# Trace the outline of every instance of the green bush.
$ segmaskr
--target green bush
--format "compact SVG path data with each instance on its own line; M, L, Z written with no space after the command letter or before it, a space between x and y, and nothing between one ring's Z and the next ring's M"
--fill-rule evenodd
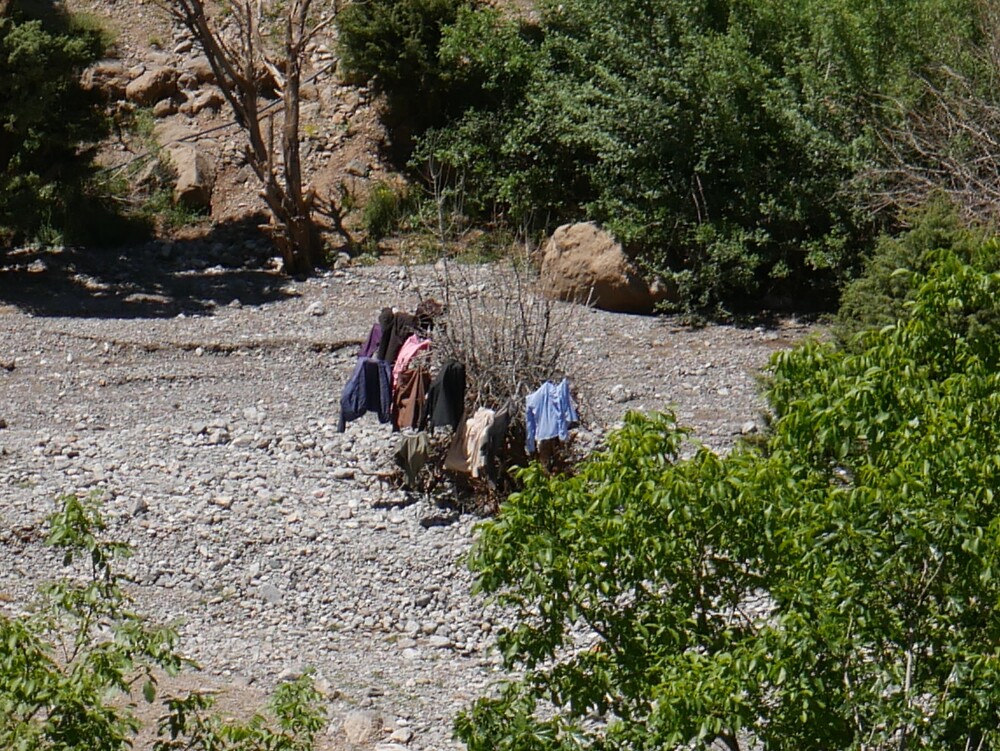
M906 305L917 292L916 281L928 272L942 250L952 252L964 261L984 270L996 270L1000 261L1000 250L995 243L986 243L988 232L982 228L968 227L951 204L940 198L909 217L910 228L896 236L880 236L873 252L866 262L864 272L844 288L836 321L836 332L842 343L846 343L860 331L892 324L905 316Z
M540 19L532 24L488 8L456 3L445 8L428 0L359 2L344 18L346 68L375 80L391 104L405 98L411 109L428 104L436 115L410 118L417 139L412 167L445 175L465 191L468 213L534 229L583 218L598 220L614 232L651 272L674 278L686 309L713 312L746 308L832 308L842 284L856 273L879 228L851 191L878 146L877 132L902 110L883 106L886 101L909 101L920 95L917 80L946 65L969 66L968 48L979 39L978 5L970 0L863 0L859 2L698 0L686 4L660 0L553 0L539 3Z
M85 223L82 218L89 199L91 167L87 147L107 133L107 125L95 98L83 91L78 81L83 68L100 57L108 40L106 34L87 19L81 23L50 8L42 9L15 1L0 22L0 242L10 244L43 232L73 240Z
M362 223L367 233L368 241L377 242L395 232L405 218L413 209L415 203L409 190L404 187L396 187L384 182L377 182L372 187L362 211Z
M395 141L394 146L401 155L408 153L413 135L442 122L454 111L455 82L451 71L441 66L438 60L438 50L444 28L455 21L460 8L469 4L468 0L367 0L348 4L337 16L341 73L347 81L358 83L370 82L375 91L385 95L389 106L385 116Z
M49 517L46 544L61 551L68 574L44 586L30 613L14 617L0 613L0 747L14 751L127 751L141 725L131 703L121 700L139 686L146 702L157 700L159 670L171 675L193 664L177 652L177 634L171 629L154 626L131 610L131 602L114 565L132 552L126 544L104 538L105 524L96 499L68 496L61 499L61 509ZM166 699L154 751L208 751L309 751L325 721L325 711L309 675L277 689L270 704L274 721L258 714L246 723L228 721L210 713L212 698L200 693Z
M513 625L498 636L505 663L519 673L496 696L483 698L457 719L457 733L470 750L714 748L806 749L991 748L1000 743L1000 687L995 643L1000 630L1000 502L993 491L1000 478L995 448L1000 438L1000 335L996 326L969 327L970 316L992 307L1000 289L1000 275L982 272L945 253L919 282L906 318L895 326L869 331L853 352L815 341L774 357L768 394L774 427L761 447L741 446L723 458L706 449L683 450L685 435L671 417L630 414L603 451L588 459L573 476L550 476L534 465L522 471L524 490L511 496L495 519L483 524L471 559L479 588L513 609Z

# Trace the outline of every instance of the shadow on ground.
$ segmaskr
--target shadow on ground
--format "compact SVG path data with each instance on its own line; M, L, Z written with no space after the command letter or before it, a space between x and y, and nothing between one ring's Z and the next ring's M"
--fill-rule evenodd
M203 315L230 304L261 305L290 297L284 285L288 278L274 270L272 244L257 228L261 218L251 217L216 226L192 239L150 242L116 249L71 248L11 250L0 255L0 302L40 316L115 318L163 318L184 315Z

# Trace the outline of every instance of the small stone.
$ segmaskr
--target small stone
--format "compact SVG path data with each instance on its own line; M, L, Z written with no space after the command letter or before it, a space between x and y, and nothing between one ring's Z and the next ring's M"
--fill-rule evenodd
M212 503L215 505L225 509L231 509L233 505L234 500L232 496L223 495L213 498Z
M747 421L742 424L740 430L741 435L749 435L758 432L758 428L757 424L753 421Z
M275 585L268 583L264 583L258 590L259 596L266 602L272 605L282 605L284 598L283 594Z
M610 395L612 400L617 403L626 403L634 399L634 395L632 391L622 384L617 384L611 388Z
M354 478L355 474L355 470L350 468L336 468L332 474L334 479L343 480L349 480Z
M315 301L309 305L306 311L308 315L319 316L323 316L326 312L325 308L321 302Z
M348 743L358 745L369 744L382 738L384 724L383 719L378 713L361 710L349 711L343 722L343 730Z
M389 740L394 743L407 744L413 739L414 734L411 728L405 727L398 728L390 735Z

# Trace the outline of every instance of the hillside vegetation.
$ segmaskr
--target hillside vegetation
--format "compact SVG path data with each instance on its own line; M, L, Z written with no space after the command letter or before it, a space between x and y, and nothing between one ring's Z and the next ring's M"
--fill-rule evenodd
M872 213L872 197L884 190L875 168L885 160L883 139L921 107L927 86L966 76L986 82L979 50L985 35L980 3L936 0L751 2L706 0L692 2L568 0L542 3L528 19L460 0L375 0L350 6L339 18L344 70L350 78L368 81L385 95L393 145L417 175L436 185L435 196L451 190L466 212L483 221L501 221L528 232L549 230L565 220L594 219L612 229L650 272L664 276L679 288L682 307L692 310L831 307L843 282L856 274L878 233L896 227L894 212Z

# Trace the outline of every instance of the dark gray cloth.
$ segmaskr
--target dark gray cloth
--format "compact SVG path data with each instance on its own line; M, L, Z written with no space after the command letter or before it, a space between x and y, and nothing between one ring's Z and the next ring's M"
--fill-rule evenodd
M495 413L494 419L486 432L486 439L484 447L486 474L491 482L496 483L500 473L500 460L505 447L507 433L516 407L513 402L508 401L502 408Z
M424 427L441 427L447 425L456 430L463 416L466 385L466 374L464 365L455 360L448 360L442 367L432 382L428 391Z
M382 330L382 337L379 346L377 358L393 365L403 344L408 337L417 331L417 320L415 316L404 312L393 313L391 309L385 308L379 316L378 323Z

